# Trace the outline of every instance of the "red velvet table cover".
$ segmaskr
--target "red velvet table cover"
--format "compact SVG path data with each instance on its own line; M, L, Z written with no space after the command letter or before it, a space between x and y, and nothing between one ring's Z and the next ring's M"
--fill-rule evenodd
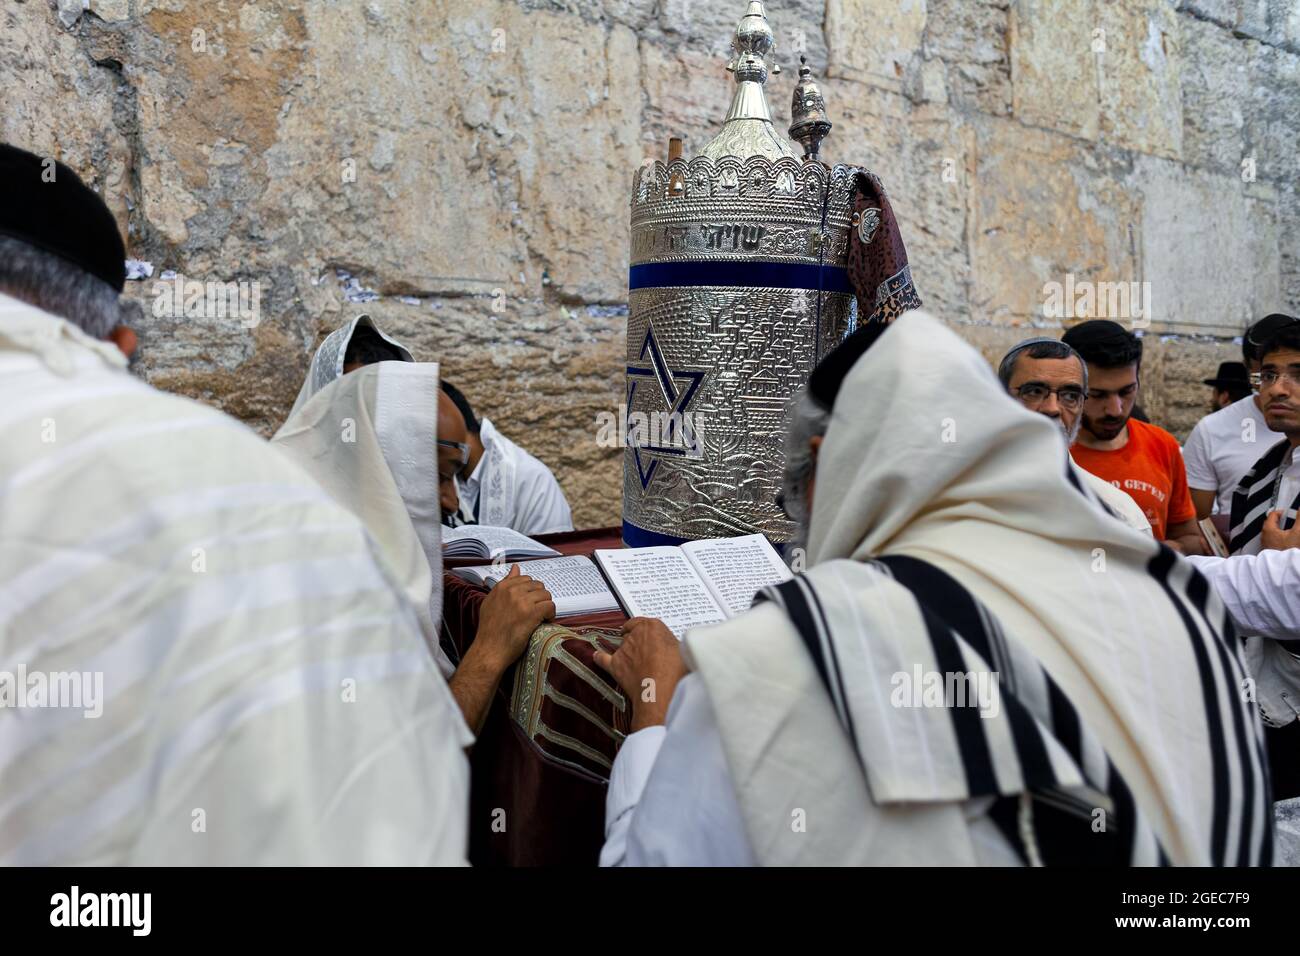
M599 723L574 719L572 711L552 708L546 714L555 738L531 737L511 711L512 694L519 700L517 664L503 677L471 755L470 841L469 858L473 865L596 865L602 843L608 768L627 728L628 712L616 682L595 665L592 657L602 629L616 631L627 617L619 611L562 618L555 623L578 633L568 637L552 628L540 628L533 640L533 663L550 649L582 670L584 681L567 667L549 667L549 690L565 699L581 699L591 705L593 682L603 709ZM459 661L473 640L486 590L445 572L442 644L454 663ZM563 554L590 554L595 548L621 548L621 531L617 527L535 537ZM446 562L449 568L485 563L473 559ZM615 736L600 733L600 722L613 726ZM554 740L570 741L568 748Z

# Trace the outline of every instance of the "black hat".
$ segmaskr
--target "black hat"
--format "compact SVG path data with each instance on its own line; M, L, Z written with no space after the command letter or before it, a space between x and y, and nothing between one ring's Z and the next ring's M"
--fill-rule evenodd
M1204 384L1220 389L1225 389L1235 386L1249 386L1250 382L1246 367L1243 363L1230 361L1220 363L1216 377L1203 380Z
M863 324L824 357L810 375L808 389L813 398L828 410L833 408L836 398L846 376L861 357L893 323L875 321Z
M0 143L0 235L11 237L58 256L79 268L103 280L120 293L125 282L125 247L114 217L100 196L86 186L70 168L61 163L48 161L24 150Z

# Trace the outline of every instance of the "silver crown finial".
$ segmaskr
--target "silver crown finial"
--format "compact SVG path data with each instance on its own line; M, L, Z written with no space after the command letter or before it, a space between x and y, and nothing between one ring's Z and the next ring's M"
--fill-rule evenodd
M763 88L770 73L779 73L779 67L770 62L775 50L775 37L761 0L751 0L736 28L731 45L734 56L727 66L737 85L722 131L701 151L701 155L716 160L724 156L736 156L743 159L756 154L772 159L797 156L793 144L774 128Z

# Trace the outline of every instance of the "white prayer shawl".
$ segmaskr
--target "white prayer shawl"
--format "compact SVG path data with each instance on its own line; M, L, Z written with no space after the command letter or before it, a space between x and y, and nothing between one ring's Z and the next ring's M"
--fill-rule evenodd
M483 418L480 423L484 452L472 475L462 486L461 516L466 520L484 525L507 527L527 535L543 534L573 530L570 507L558 483L546 465L500 433L489 419Z
M1283 511L1281 527L1288 530L1297 519L1297 513L1300 509L1300 492L1292 489L1294 482L1286 480L1295 469L1295 449L1285 437L1263 453L1232 492L1228 548L1231 554L1257 554L1262 548L1262 530L1269 514L1275 510Z
M271 443L286 453L340 503L359 517L376 541L391 571L415 606L421 608L421 627L442 672L449 678L453 668L440 646L442 578L437 451L438 366L434 363L383 362L365 366L328 384L289 417Z
M343 369L346 352L352 337L359 326L367 326L399 351L407 362L415 361L410 352L400 343L383 332L369 315L362 314L334 331L323 341L314 354L306 377L290 413L290 417L297 413L308 400L323 388L344 375Z
M933 825L933 836L861 809L865 799L885 809L960 800L967 790L951 709L890 705L898 674L942 671L925 637L911 593L865 562L881 556L904 556L930 563L983 602L1020 649L1042 667L1016 690L1030 700L1045 697L1044 671L1080 715L1097 747L1078 762L1094 776L1105 776L1107 756L1125 780L1150 835L1173 863L1258 862L1271 851L1272 823L1265 788L1261 725L1236 692L1245 673L1222 606L1190 565L1151 539L1106 516L1081 485L1070 482L1063 436L1053 423L1008 399L980 355L925 312L911 312L896 322L853 367L840 392L819 457L809 548L810 571L795 580L812 589L837 624L826 640L840 658L841 700L826 694L796 628L762 607L723 624L687 634L685 656L706 684L752 845L762 863L971 862L958 801L949 827ZM1007 740L992 742L999 793L1013 793L1024 785L1013 761L999 762ZM1048 748L1051 765L1064 782L1075 778L1059 748ZM850 743L836 705L855 721L857 749ZM1160 853L1151 844L1135 847L1134 859L1156 860ZM991 720L986 735L1005 734L1005 721ZM792 836L795 809L808 824Z
M465 862L469 732L423 641L415 615L359 522L327 497L309 477L242 425L199 403L157 392L126 373L121 354L54 317L0 294L0 663L4 675L25 674L28 689L54 674L91 676L61 679L70 707L43 707L35 694L0 708L0 865L461 864Z

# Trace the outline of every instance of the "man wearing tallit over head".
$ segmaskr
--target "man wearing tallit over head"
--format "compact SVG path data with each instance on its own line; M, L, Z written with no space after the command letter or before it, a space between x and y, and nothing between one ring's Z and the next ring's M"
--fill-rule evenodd
M785 499L793 516L807 524L809 571L763 593L749 612L722 624L688 632L679 650L657 622L635 621L618 652L598 658L629 692L634 708L630 733L613 767L607 806L605 864L1265 864L1271 860L1274 833L1258 718L1238 690L1244 676L1241 653L1222 607L1193 568L1170 550L1110 517L1070 470L1061 429L1010 399L980 355L928 314L914 310L890 325L867 325L821 363L796 411L788 447Z
M359 521L329 498L312 479L243 425L199 403L156 391L126 372L136 336L123 324L124 245L110 211L70 168L0 144L0 542L0 865L126 865L464 864L467 850L468 730L423 638L417 616Z
M442 579L440 528L442 512L456 507L454 481L468 457L464 424L453 402L438 386L438 364L382 360L333 377L303 400L274 437L271 443L291 457L338 502L358 516L374 538L388 566L419 613L421 631L472 731L480 730L500 680L523 651L534 629L555 614L554 603L543 585L515 569L489 592L482 605L475 640L455 669L440 646Z
M415 362L408 349L395 339L383 332L368 314L360 314L329 334L314 353L306 376L290 412L291 418L319 391L344 375L366 365L387 361Z

